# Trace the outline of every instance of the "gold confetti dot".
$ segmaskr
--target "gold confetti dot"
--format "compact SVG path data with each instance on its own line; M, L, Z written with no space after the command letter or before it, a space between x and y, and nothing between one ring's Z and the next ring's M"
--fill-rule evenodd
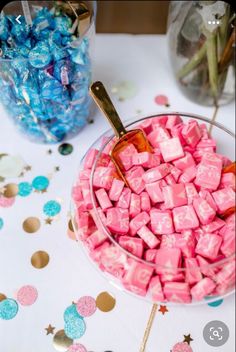
M60 330L54 335L53 340L53 345L56 350L62 352L66 352L71 345L73 344L73 340L67 337L64 331L65 330Z
M37 217L30 217L26 219L25 219L22 226L23 226L24 231L28 233L34 233L38 231L40 227L41 226L40 221Z
M11 184L8 184L4 186L5 190L4 193L4 197L9 198L15 197L18 193L18 185L13 183L9 183Z
M114 297L112 296L107 292L103 292L99 294L96 299L96 304L97 308L103 312L107 312L112 311L116 304L116 301Z
M7 298L4 294L0 293L0 302L6 299Z
M49 258L50 260L48 253L44 251L38 251L34 253L31 258L31 262L32 266L36 268L37 269L41 269L47 266L49 262Z

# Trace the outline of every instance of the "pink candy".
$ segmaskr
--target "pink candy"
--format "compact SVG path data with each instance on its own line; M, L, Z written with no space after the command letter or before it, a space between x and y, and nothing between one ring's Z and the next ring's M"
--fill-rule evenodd
M152 147L152 151L139 152L133 144L127 143L120 151L119 155L129 187L121 180L109 155L117 138L113 138L107 145L97 161L98 150L90 149L84 160L84 169L80 171L78 179L72 191L72 195L76 209L75 216L78 227L75 238L80 238L87 247L91 258L96 262L100 269L119 279L127 290L142 296L149 294L154 302L166 302L189 303L193 300L202 300L208 295L223 295L233 288L235 280L235 265L233 257L235 250L235 214L225 218L225 212L235 206L235 174L222 172L223 168L231 163L228 158L216 153L216 141L209 136L206 125L192 120L187 123L183 122L179 115L164 115L145 120L140 127L144 130ZM90 189L92 174L91 169L95 163L95 168L93 176L93 190ZM105 225L110 232L108 237L103 227ZM108 143L106 137L102 143Z
M178 137L174 137L174 138L169 139L160 143L159 145L160 147L161 153L165 162L169 162L184 156L184 152L182 146Z
M178 231L186 230L191 229L197 228L199 226L199 222L193 207L192 205L188 205L179 207L173 209L173 215L175 230Z

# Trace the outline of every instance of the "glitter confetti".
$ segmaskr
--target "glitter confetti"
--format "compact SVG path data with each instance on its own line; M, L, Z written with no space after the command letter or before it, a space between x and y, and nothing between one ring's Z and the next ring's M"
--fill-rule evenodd
M47 266L49 262L49 258L50 260L48 253L44 251L38 251L34 253L31 258L31 262L32 266L36 268L37 269L41 269Z
M61 330L57 331L53 338L53 345L56 350L60 352L66 352L68 351L68 347L72 345L73 344L73 340L67 337L64 330Z
M11 198L16 196L18 193L18 185L14 183L9 183L11 184L7 184L4 186L5 190L3 196L7 198Z
M32 191L32 185L28 182L21 182L20 184L19 182L18 189L18 195L22 197L27 197Z
M209 303L208 302L208 306L212 307L216 307L220 306L223 302L225 300L222 299L220 299L213 302Z
M76 306L77 305L73 304L66 308L66 309L64 313L64 321L67 322L68 322L74 319L82 319L82 317L78 312L76 308Z
M97 308L96 306L96 302L93 297L89 296L84 296L80 298L77 303L76 306L78 313L83 317L88 317L94 314Z
M7 298L5 294L1 293L0 294L0 302L6 299Z
M59 212L60 214L61 208L61 206L57 201L51 200L49 201L45 204L43 208L43 213L44 211L45 215L49 216L49 217L57 215Z
M0 319L7 320L13 319L17 314L18 312L18 305L16 301L8 298L0 302Z
M192 348L185 342L182 342L175 344L173 348L172 347L172 352L193 352Z
M99 294L96 299L96 305L98 309L104 312L108 312L112 310L115 306L116 305L116 301L114 297L112 296L107 292L103 292Z
M32 185L34 189L38 191L42 191L46 189L49 185L49 179L47 177L43 176L37 176L37 177L33 179Z
M70 320L65 323L64 331L67 336L72 339L78 339L82 337L85 333L86 329L86 326L84 321L82 318L78 318L76 319Z
M71 144L67 143L65 143L61 144L58 148L58 150L60 154L65 156L71 154L73 151L73 146Z
M2 218L0 218L0 230L3 228L4 222Z
M71 345L68 350L68 352L87 352L87 350L84 345L76 343L76 344Z
M43 221L45 221L45 224L51 225L53 220L54 219L48 218L47 218Z
M168 97L164 95L157 95L154 99L155 103L158 105L169 107L169 104Z
M40 220L36 217L27 217L29 218L25 219L22 226L25 232L30 233L34 233L38 231L41 225Z
M23 306L30 306L30 305L34 304L38 297L38 293L36 288L32 286L28 285L27 286L23 286L17 293L17 301Z
M7 208L12 206L13 205L15 201L15 197L10 198L6 198L6 197L0 195L0 207L2 207Z

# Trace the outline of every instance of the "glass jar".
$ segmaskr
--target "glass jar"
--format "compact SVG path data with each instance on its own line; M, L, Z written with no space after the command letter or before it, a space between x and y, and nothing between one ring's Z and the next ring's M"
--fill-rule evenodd
M172 1L169 8L168 27L169 54L176 81L183 94L193 101L203 105L218 105L225 104L231 101L235 98L235 13L229 3L221 1Z
M90 100L88 89L91 82L92 65L91 58L91 53L95 31L96 1L74 1L70 2L58 1L13 1L5 6L0 16L0 102L19 130L33 141L47 143L55 143L77 134L86 124L90 113Z
M114 136L110 129L95 141L82 160L79 169L72 191L72 208L71 215L74 231L70 230L68 234L70 238L78 241L96 267L105 277L113 285L126 292L134 294L150 302L165 302L173 304L187 302L179 301L176 297L159 299L158 295L153 294L151 288L139 286L139 282L145 282L146 278L151 275L155 276L161 269L161 277L165 282L173 280L173 274L176 279L181 281L185 277L186 271L185 267L177 268L169 268L158 265L146 259L140 258L131 253L122 247L118 241L119 236L112 235L104 223L104 215L98 205L95 196L93 185L94 175L97 165L102 166L107 165L108 159L108 150ZM235 282L235 252L231 255L223 259L219 258L215 263L205 260L190 269L190 273L202 272L204 277L209 277L217 283L216 289L209 296L197 301L192 299L187 304L203 304L207 301L212 302L216 300L220 297L226 296L234 292ZM200 123L203 123L208 130L211 125L212 130L211 135L217 142L217 152L222 154L235 161L234 142L235 144L235 135L217 122L212 123L206 118L191 114L174 112L176 113L168 113L168 116L179 115L186 122L193 119ZM163 114L159 114L154 116L149 116L129 123L126 127L129 129L133 129L141 125L146 128L150 127L149 119L159 119L167 116ZM132 285L128 280L129 274L133 279ZM225 274L229 280L224 285ZM88 158L90 165L90 169L88 169Z

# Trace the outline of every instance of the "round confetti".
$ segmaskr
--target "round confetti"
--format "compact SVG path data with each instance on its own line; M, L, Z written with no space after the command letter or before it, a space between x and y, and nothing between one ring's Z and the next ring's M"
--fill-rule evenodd
M104 312L108 312L112 310L115 306L116 305L116 301L114 297L112 296L107 292L103 292L99 294L96 299L96 305L98 309Z
M84 345L76 343L76 344L71 345L68 350L68 352L87 352L87 350Z
M4 223L2 218L0 218L0 231L3 227Z
M18 185L13 183L11 183L4 186L4 188L5 190L3 196L7 198L11 198L16 196L18 193Z
M76 306L77 305L73 304L66 308L66 309L64 313L64 321L67 322L68 322L74 319L82 319L82 317L78 312L76 308Z
M60 330L54 335L53 340L53 345L56 350L60 352L66 352L68 351L68 347L72 345L73 344L73 340L67 337L64 330Z
M49 179L47 177L43 176L38 176L33 180L32 185L35 190L41 191L46 189L49 185Z
M7 320L13 319L16 315L18 311L18 305L16 301L12 299L8 299L8 298L0 302L0 319Z
M18 195L24 197L29 196L32 191L32 185L30 183L26 182L21 182L20 184L19 182L18 189Z
M71 144L67 143L65 143L61 144L58 148L58 150L60 154L65 156L71 154L73 151L73 146Z
M138 92L138 88L134 82L130 81L122 81L112 87L112 93L118 96L119 101L123 101L127 99L130 99L136 96Z
M4 207L5 208L10 207L14 204L15 200L15 198L14 197L10 198L6 198L6 197L0 195L0 207Z
M6 299L7 298L6 295L5 295L1 293L0 294L0 302Z
M25 306L29 306L33 304L34 304L38 297L38 293L36 288L32 286L28 285L27 286L23 286L17 293L17 300L21 305Z
M155 103L158 105L165 106L169 106L168 97L164 95L157 95L154 99Z
M208 306L212 307L216 307L220 306L223 302L224 300L223 299L219 299L219 300L209 303L208 302Z
M49 262L49 254L44 251L38 251L34 253L31 258L31 262L32 266L36 268L37 269L41 269L47 266Z
M192 348L185 342L183 342L175 344L173 348L172 347L172 352L193 352Z
M40 221L37 217L30 217L26 219L25 219L22 226L23 226L24 231L28 233L34 233L38 231L40 227L41 226Z
M85 333L86 329L86 326L84 320L80 318L78 318L66 322L64 327L65 333L69 338L74 339L78 339L82 337Z
M50 216L54 216L58 214L58 212L59 214L61 210L61 206L57 201L52 200L48 201L45 205L44 204L43 211L46 215L50 217Z
M94 314L96 310L96 302L93 297L88 296L84 296L79 299L76 305L77 310L79 314L83 317L88 317Z

